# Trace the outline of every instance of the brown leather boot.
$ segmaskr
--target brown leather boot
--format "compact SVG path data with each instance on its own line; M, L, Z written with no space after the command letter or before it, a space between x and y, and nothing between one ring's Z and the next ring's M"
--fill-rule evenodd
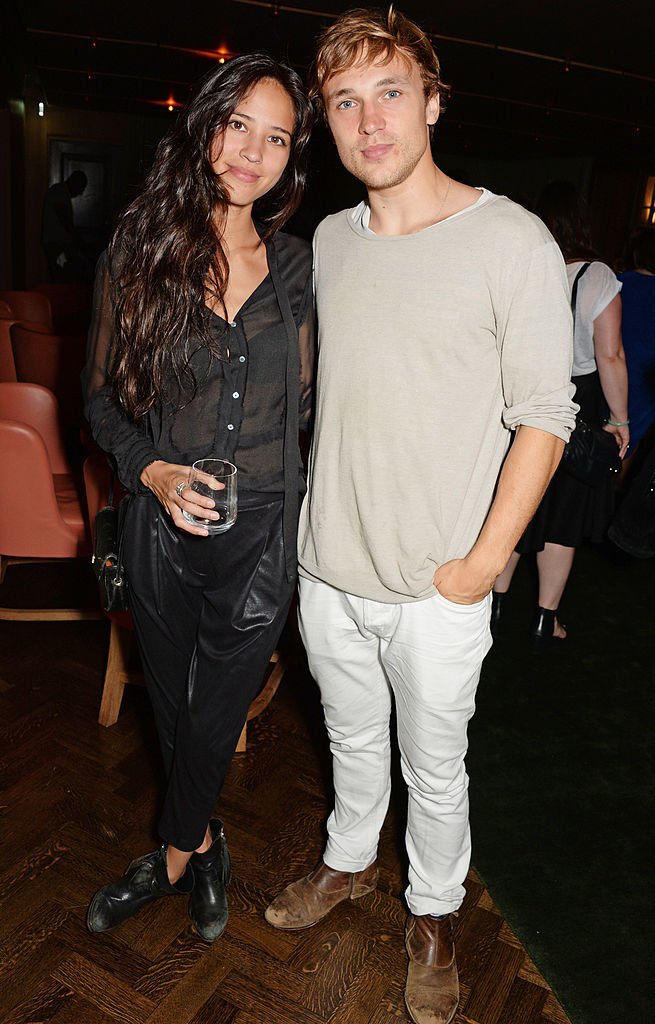
M337 904L349 898L354 900L374 891L378 881L379 873L375 862L362 871L353 873L334 870L321 861L317 867L307 876L287 886L273 901L265 912L265 918L273 927L286 930L299 930L311 927L324 917Z
M415 916L410 914L406 930L406 946L409 956L409 966L405 994L405 1001L412 1020L417 1024L449 1024L455 1015L459 999L459 986L452 932L451 915L439 920L427 915Z

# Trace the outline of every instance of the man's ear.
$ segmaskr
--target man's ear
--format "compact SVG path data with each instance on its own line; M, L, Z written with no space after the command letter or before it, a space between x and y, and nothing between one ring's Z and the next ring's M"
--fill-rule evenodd
M426 123L429 127L435 125L440 115L440 101L438 92L434 92L427 101L426 106Z

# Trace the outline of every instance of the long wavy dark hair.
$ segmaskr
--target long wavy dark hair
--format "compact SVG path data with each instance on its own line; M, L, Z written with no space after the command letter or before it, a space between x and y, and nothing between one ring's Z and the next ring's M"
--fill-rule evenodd
M585 204L577 188L571 181L551 181L544 186L536 203L534 211L544 222L553 235L561 250L566 262L572 262L580 259L593 261L600 257L593 247L589 215Z
M254 203L253 214L265 242L298 210L306 179L306 154L311 128L311 112L298 74L264 53L240 56L220 65L202 80L192 100L159 144L142 192L123 212L109 248L113 292L116 341L111 375L118 399L131 417L139 420L163 395L165 374L172 370L179 380L189 373L190 337L221 359L223 354L210 337L206 305L207 290L223 305L230 271L221 238L229 204L229 194L213 170L210 155L215 135L225 129L232 115L248 92L262 79L274 79L288 92L295 110L295 124L287 165L277 185Z

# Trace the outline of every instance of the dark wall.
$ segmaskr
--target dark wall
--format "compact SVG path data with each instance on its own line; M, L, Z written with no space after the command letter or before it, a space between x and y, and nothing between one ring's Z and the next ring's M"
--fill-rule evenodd
M613 160L598 160L595 164L589 199L594 241L599 253L616 266L620 267L626 244L632 232L640 223L640 207L648 173L648 164Z

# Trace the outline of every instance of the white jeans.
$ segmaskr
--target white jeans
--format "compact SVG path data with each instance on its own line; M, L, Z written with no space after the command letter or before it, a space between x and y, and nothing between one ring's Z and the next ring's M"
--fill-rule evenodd
M458 909L465 895L463 886L470 860L467 778L464 762L467 745L467 725L475 709L475 695L483 660L491 645L489 626L490 598L471 606L455 605L438 594L421 602L391 604L355 597L326 584L301 578L299 622L312 673L319 684L333 759L335 807L328 821L328 841L323 859L333 869L351 872L363 870L374 860L390 794L390 720L392 691L395 699L398 738L403 776L408 788L408 816L406 840L409 863L408 907L413 914L444 914Z

